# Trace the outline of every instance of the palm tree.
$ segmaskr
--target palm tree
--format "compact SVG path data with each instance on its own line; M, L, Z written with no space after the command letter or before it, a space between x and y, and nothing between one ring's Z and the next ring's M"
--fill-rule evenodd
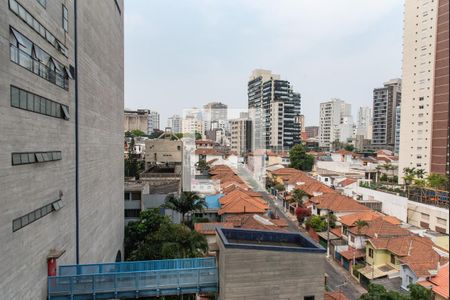
M417 169L416 171L415 169L415 174L418 178L423 179L426 173L424 169Z
M367 227L369 226L368 222L364 220L359 219L352 224L357 227L358 236L359 235L361 234L361 231L363 227Z
M166 197L165 202L161 207L174 210L180 213L182 217L181 220L182 223L185 223L185 215L192 211L203 211L204 208L207 207L205 200L198 197L196 193L192 192L182 192L179 198L172 194L170 194Z

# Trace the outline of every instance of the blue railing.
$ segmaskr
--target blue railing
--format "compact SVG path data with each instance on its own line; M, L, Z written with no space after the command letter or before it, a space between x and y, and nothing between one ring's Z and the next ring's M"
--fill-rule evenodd
M72 266L62 266L58 269L66 273L76 272L73 274L48 277L48 299L54 300L65 299L104 299L128 297L133 298L169 295L175 295L217 291L218 281L216 262L214 258L199 258L195 259L185 259L150 261L97 264Z

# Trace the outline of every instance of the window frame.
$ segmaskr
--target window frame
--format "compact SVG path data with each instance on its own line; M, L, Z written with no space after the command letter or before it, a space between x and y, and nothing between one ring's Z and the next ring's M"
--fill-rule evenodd
M69 19L68 15L68 11L67 7L63 4L62 5L62 26L63 30L67 33L68 31Z

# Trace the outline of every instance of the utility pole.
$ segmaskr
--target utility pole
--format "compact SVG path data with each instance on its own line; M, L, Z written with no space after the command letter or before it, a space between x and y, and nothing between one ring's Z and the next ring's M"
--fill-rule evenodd
M330 248L330 211L328 211L327 216L327 258L331 257L330 256L329 250Z

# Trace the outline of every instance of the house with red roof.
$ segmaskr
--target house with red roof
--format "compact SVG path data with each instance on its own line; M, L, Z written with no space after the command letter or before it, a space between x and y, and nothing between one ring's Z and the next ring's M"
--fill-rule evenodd
M328 193L313 197L309 200L312 204L312 214L315 215L325 216L329 213L331 213L338 217L359 212L372 210L350 197L345 196L337 193Z
M434 300L449 300L449 264L447 264L439 270L436 275L429 278L425 280L416 282L424 287L432 290L434 296Z

